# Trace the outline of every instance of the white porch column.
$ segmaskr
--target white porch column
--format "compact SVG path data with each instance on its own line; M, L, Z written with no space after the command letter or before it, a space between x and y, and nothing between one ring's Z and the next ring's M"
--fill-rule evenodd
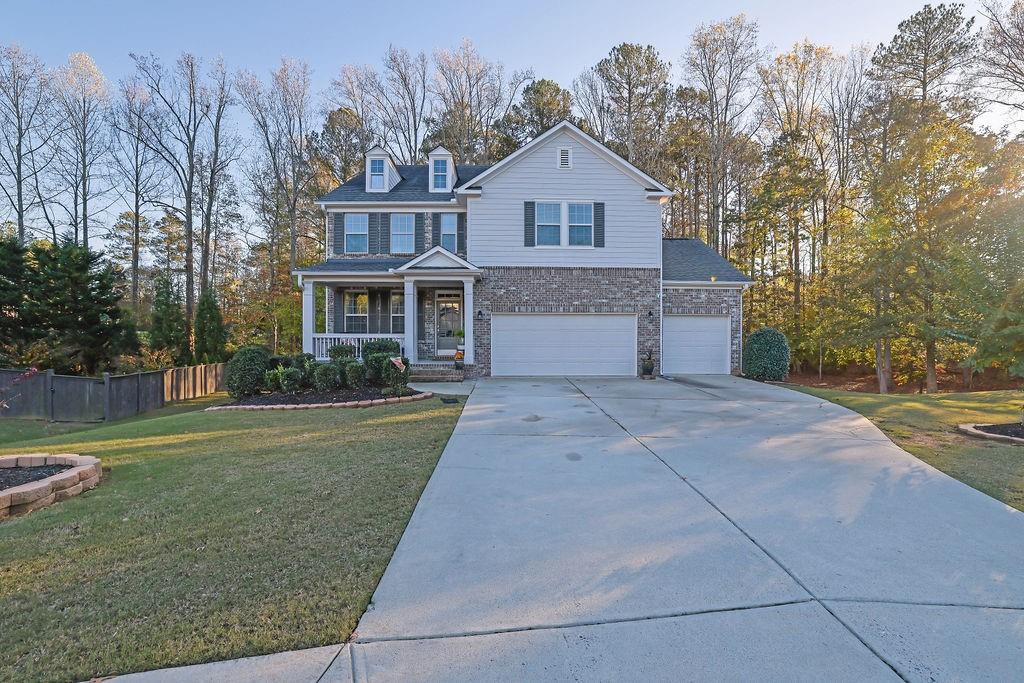
M313 340L315 320L314 282L303 279L302 306L302 329L303 353L313 353Z
M469 365L474 364L474 327L475 311L473 299L473 295L474 279L468 278L463 281L464 290L463 313L464 321L463 330L465 335L464 340L464 364Z
M415 281L407 278L404 282L404 298L405 338L404 342L405 350L405 354L412 364L418 361L416 334L416 292Z

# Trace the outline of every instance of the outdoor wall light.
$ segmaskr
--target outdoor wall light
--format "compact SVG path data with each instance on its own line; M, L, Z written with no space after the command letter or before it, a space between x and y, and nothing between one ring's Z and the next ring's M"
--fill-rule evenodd
M711 276L709 280L713 283L717 281L717 276Z
M653 318L654 316L654 312L649 310L648 312L648 316L649 318Z
M478 320L483 320L484 316L484 312L482 310L478 310L477 312L477 316L476 316Z

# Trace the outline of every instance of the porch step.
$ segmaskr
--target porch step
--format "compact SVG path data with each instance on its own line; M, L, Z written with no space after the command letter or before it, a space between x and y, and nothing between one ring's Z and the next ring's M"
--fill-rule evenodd
M413 364L410 368L410 381L429 382L460 382L464 380L465 376L464 369L456 369L453 364Z

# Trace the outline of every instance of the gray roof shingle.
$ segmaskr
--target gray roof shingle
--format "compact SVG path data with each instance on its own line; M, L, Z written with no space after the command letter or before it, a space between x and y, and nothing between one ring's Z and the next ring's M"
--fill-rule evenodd
M331 192L321 198L320 202L444 202L452 200L455 196L454 192L444 193L431 193L428 188L429 174L427 165L396 165L398 171L402 178L390 192L365 192L365 172L356 175ZM476 165L456 165L457 181L455 187L459 187L486 170L490 166Z
M664 281L690 282L709 281L713 277L722 282L750 282L752 281L701 240L689 238L667 238L662 240L662 277Z
M296 268L299 272L386 272L390 269L399 267L408 262L412 258L358 258L342 258L330 259L318 264Z

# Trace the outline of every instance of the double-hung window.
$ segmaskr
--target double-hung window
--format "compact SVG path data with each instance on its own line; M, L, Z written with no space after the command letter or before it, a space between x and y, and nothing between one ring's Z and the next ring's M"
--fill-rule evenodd
M404 292L400 290L396 290L391 292L390 301L391 329L392 334L404 334L405 314L404 307L405 301Z
M433 162L433 189L447 189L447 176L448 172L447 165L447 160L443 159L435 159Z
M384 159L370 159L370 189L377 190L381 190L385 188L385 182Z
M568 246L593 246L593 203L568 203Z
M348 333L365 334L368 330L368 292L348 291L345 294L345 331Z
M536 202L535 209L536 245L541 246L561 246L561 203L549 202Z
M345 224L345 253L354 254L368 254L368 214L360 214L346 213L344 222Z
M415 227L414 214L391 214L390 219L390 252L394 254L411 254L415 252Z
M456 253L458 244L457 231L458 215L453 213L445 213L441 215L440 238L440 246L452 253Z

